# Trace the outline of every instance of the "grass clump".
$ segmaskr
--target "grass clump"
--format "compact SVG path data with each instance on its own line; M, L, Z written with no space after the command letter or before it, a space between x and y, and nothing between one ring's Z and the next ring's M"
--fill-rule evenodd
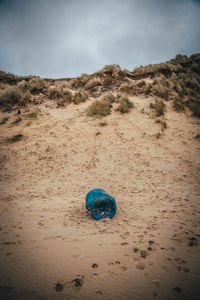
M49 99L58 99L62 97L63 95L63 93L61 89L56 87L55 88L51 88L49 91L48 95L49 97Z
M18 134L16 135L12 136L14 137L8 138L6 139L8 143L13 143L19 141L23 138L23 135L22 134Z
M107 101L111 103L114 103L115 101L115 97L113 93L111 92L109 92L105 94L103 98L103 100Z
M200 102L193 102L191 101L188 105L188 106L192 112L193 114L193 116L200 118Z
M164 100L156 99L154 109L155 107L155 111L156 117L158 117L164 115L165 111L165 105L163 101Z
M166 100L168 100L169 96L169 91L167 87L165 86L164 85L161 81L157 81L159 82L155 85L154 89L155 87L155 95L156 95Z
M7 116L5 117L3 117L0 122L0 126L1 125L5 124L8 120L10 118Z
M107 101L101 100L97 100L91 104L88 108L87 113L90 116L106 116L110 114L111 112L111 110L112 104L111 104Z
M177 112L181 112L185 111L185 108L181 98L178 96L177 96L174 101L174 105L173 103L175 109Z
M133 106L133 103L129 100L127 96L122 96L120 100L119 105L116 110L121 112L122 114L127 113L128 113Z
M13 87L14 88L9 88L4 91L0 96L0 106L7 108L11 108L13 105L17 104L21 101L23 97L23 93L22 92L19 88Z
M39 77L37 77L32 79L31 78L29 85L30 92L33 94L39 94L41 91L42 93L45 88L45 84L44 80Z
M13 87L5 90L0 96L0 107L4 108L6 110L10 110L16 105L25 106L31 99L31 95L29 91L23 92L19 87Z
M76 92L74 96L73 101L75 104L78 104L82 102L85 102L88 98L89 97L87 92L85 91L80 91Z
M84 88L87 90L88 90L101 85L102 84L100 79L98 78L93 78L91 79L86 83Z

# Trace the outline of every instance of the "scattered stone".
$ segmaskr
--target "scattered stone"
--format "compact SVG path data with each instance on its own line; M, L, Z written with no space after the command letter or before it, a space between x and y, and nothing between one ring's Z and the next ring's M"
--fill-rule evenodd
M148 250L149 251L153 251L152 247L148 247L147 251Z
M145 259L147 255L147 252L144 250L142 250L140 251L141 257Z
M120 261L115 261L115 264L120 264Z
M58 281L55 286L55 290L58 292L60 292L64 289L64 285Z
M97 268L98 266L98 264L94 263L92 266L92 268Z
M140 262L136 264L137 269L142 270L146 269L145 268L145 265L141 262Z

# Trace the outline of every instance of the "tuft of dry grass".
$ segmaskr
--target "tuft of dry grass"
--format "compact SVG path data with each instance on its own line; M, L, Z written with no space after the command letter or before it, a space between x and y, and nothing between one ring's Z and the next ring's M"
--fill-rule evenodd
M122 114L127 113L128 113L133 106L133 104L129 99L127 96L122 96L120 100L119 105L116 110L121 112Z
M74 103L77 104L84 102L88 99L89 96L87 92L85 91L79 91L75 93L73 100Z
M102 100L109 101L107 102L114 103L115 101L115 97L113 93L112 92L108 92L103 96Z
M111 104L107 101L99 100L97 100L91 104L88 108L87 111L87 115L90 116L106 116L110 114L111 112L111 110L112 104Z
M164 100L156 99L155 104L155 113L156 117L158 117L164 115L165 111L165 105L163 101Z
M44 79L40 78L41 77L38 77L31 79L29 83L29 89L32 94L38 94L42 92L43 92L43 91L45 88L45 83Z
M185 111L185 109L182 99L178 96L177 96L174 101L173 105L175 109L177 112L181 112Z
M164 85L160 80L154 87L155 91L155 95L156 95L166 100L168 100L169 96L169 89L165 86Z
M50 88L49 91L48 95L49 99L58 99L62 97L63 95L63 93L61 89L57 87L53 88Z
M85 85L84 88L87 90L89 90L93 88L101 85L102 83L100 79L98 78L94 78L90 79Z

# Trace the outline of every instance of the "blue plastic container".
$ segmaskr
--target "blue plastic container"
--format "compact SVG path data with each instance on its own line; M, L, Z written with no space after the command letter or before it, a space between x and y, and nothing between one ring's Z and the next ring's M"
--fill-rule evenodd
M88 209L92 214L95 219L100 219L108 217L112 218L115 215L117 207L116 204L115 199L104 191L103 189L92 189L86 196L86 209Z

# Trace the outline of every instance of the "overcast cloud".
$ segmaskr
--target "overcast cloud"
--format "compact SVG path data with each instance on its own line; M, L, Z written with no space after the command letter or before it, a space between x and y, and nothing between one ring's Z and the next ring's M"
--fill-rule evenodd
M26 75L30 74L53 78L66 77L74 77L84 73L92 73L100 69L107 64L117 64L132 71L136 66L165 61L172 58L178 53L189 55L200 51L200 1L194 0L96 0L0 0L0 69L9 72L21 75Z

